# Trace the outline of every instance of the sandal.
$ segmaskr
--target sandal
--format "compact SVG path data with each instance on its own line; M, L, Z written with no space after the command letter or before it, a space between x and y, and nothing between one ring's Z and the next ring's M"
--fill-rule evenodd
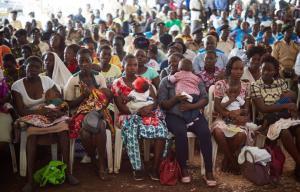
M217 184L216 180L209 180L205 177L207 176L203 176L203 179L208 187L215 187Z

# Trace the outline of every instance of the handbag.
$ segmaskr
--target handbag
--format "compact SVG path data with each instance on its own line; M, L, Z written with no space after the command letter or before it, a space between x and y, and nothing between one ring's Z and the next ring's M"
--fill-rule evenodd
M242 166L242 174L245 178L253 183L258 186L266 185L271 183L270 172L270 168L268 164L265 166L258 162L255 162L255 160L253 154L248 150L246 150L244 155L246 160ZM247 161L247 154L248 152L252 159L252 162Z
M100 123L104 123L106 128L106 123L104 119L103 121L103 114L97 111L93 110L86 114L82 122L82 128L92 133L98 133L100 129Z
M66 164L60 161L50 161L49 164L40 169L34 173L34 179L36 183L40 184L40 187L42 187L46 185L48 183L55 185L62 184L65 180L65 171L67 167Z
M181 169L176 159L173 155L169 155L168 157L161 162L160 167L160 183L163 185L170 185L168 186L176 185L178 181L181 177Z

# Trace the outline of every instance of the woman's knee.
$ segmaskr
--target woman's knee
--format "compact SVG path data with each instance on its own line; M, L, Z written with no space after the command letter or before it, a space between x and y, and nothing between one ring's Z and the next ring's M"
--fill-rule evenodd
M216 138L220 138L220 137L224 138L225 136L223 132L220 128L215 128L212 133L212 135Z
M290 131L287 129L283 129L285 130L281 130L280 135L281 138L286 139L284 138L289 138L291 135Z

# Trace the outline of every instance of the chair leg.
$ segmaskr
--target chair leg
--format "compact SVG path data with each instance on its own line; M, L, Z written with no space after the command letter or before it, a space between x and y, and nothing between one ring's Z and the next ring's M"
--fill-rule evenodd
M70 139L70 150L69 155L70 153L69 161L70 159L70 166L69 164L70 168L70 173L73 174L73 170L74 158L75 144L75 139Z
M109 173L112 173L113 171L113 159L112 155L113 157L112 152L112 142L111 131L107 129L106 132L107 139L106 142L106 149L107 155L108 167Z
M21 131L20 149L20 176L21 176L25 177L27 172L27 162L26 151L27 139L27 135L26 131Z
M218 149L218 145L215 140L216 139L212 138L212 145L213 149L212 153L213 157L212 155L213 165L213 172L217 171L216 170L216 166L215 168L217 155Z
M57 160L58 159L57 156L57 144L51 144L51 148L52 160Z
M15 149L13 143L9 143L10 151L12 160L13 172L16 173L17 171L17 167L16 156Z
M259 133L256 137L256 140L255 145L260 148L264 147L265 143L265 141L266 137L264 135L260 134Z
M215 168L216 160L217 156L218 146L214 138L212 138L212 156L213 170L214 174L216 170ZM205 175L205 165L202 153L201 154L201 175Z
M122 157L122 147L123 147L121 135L121 129L116 129L115 136L115 142L114 159L114 173L118 174L119 173Z
M145 139L143 140L144 146L144 161L147 162L150 160L150 140L149 139Z
M189 164L192 164L194 160L194 156L195 144L195 137L188 137L188 160Z

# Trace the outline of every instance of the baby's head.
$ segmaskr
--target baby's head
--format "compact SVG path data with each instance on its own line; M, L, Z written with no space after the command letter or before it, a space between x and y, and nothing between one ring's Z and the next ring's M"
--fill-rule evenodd
M45 94L45 99L48 100L56 99L61 98L61 96L60 92L56 89L52 89L48 90Z
M238 96L240 93L240 87L241 89L240 85L229 85L229 87L226 92L227 96L230 97L238 97Z
M132 83L134 88L136 92L140 93L144 93L145 92L149 89L150 85L147 79L146 79L142 77L137 77L136 80L132 81L134 82Z
M181 71L187 71L192 72L193 70L192 62L188 59L184 59L180 60L178 67L178 70Z

